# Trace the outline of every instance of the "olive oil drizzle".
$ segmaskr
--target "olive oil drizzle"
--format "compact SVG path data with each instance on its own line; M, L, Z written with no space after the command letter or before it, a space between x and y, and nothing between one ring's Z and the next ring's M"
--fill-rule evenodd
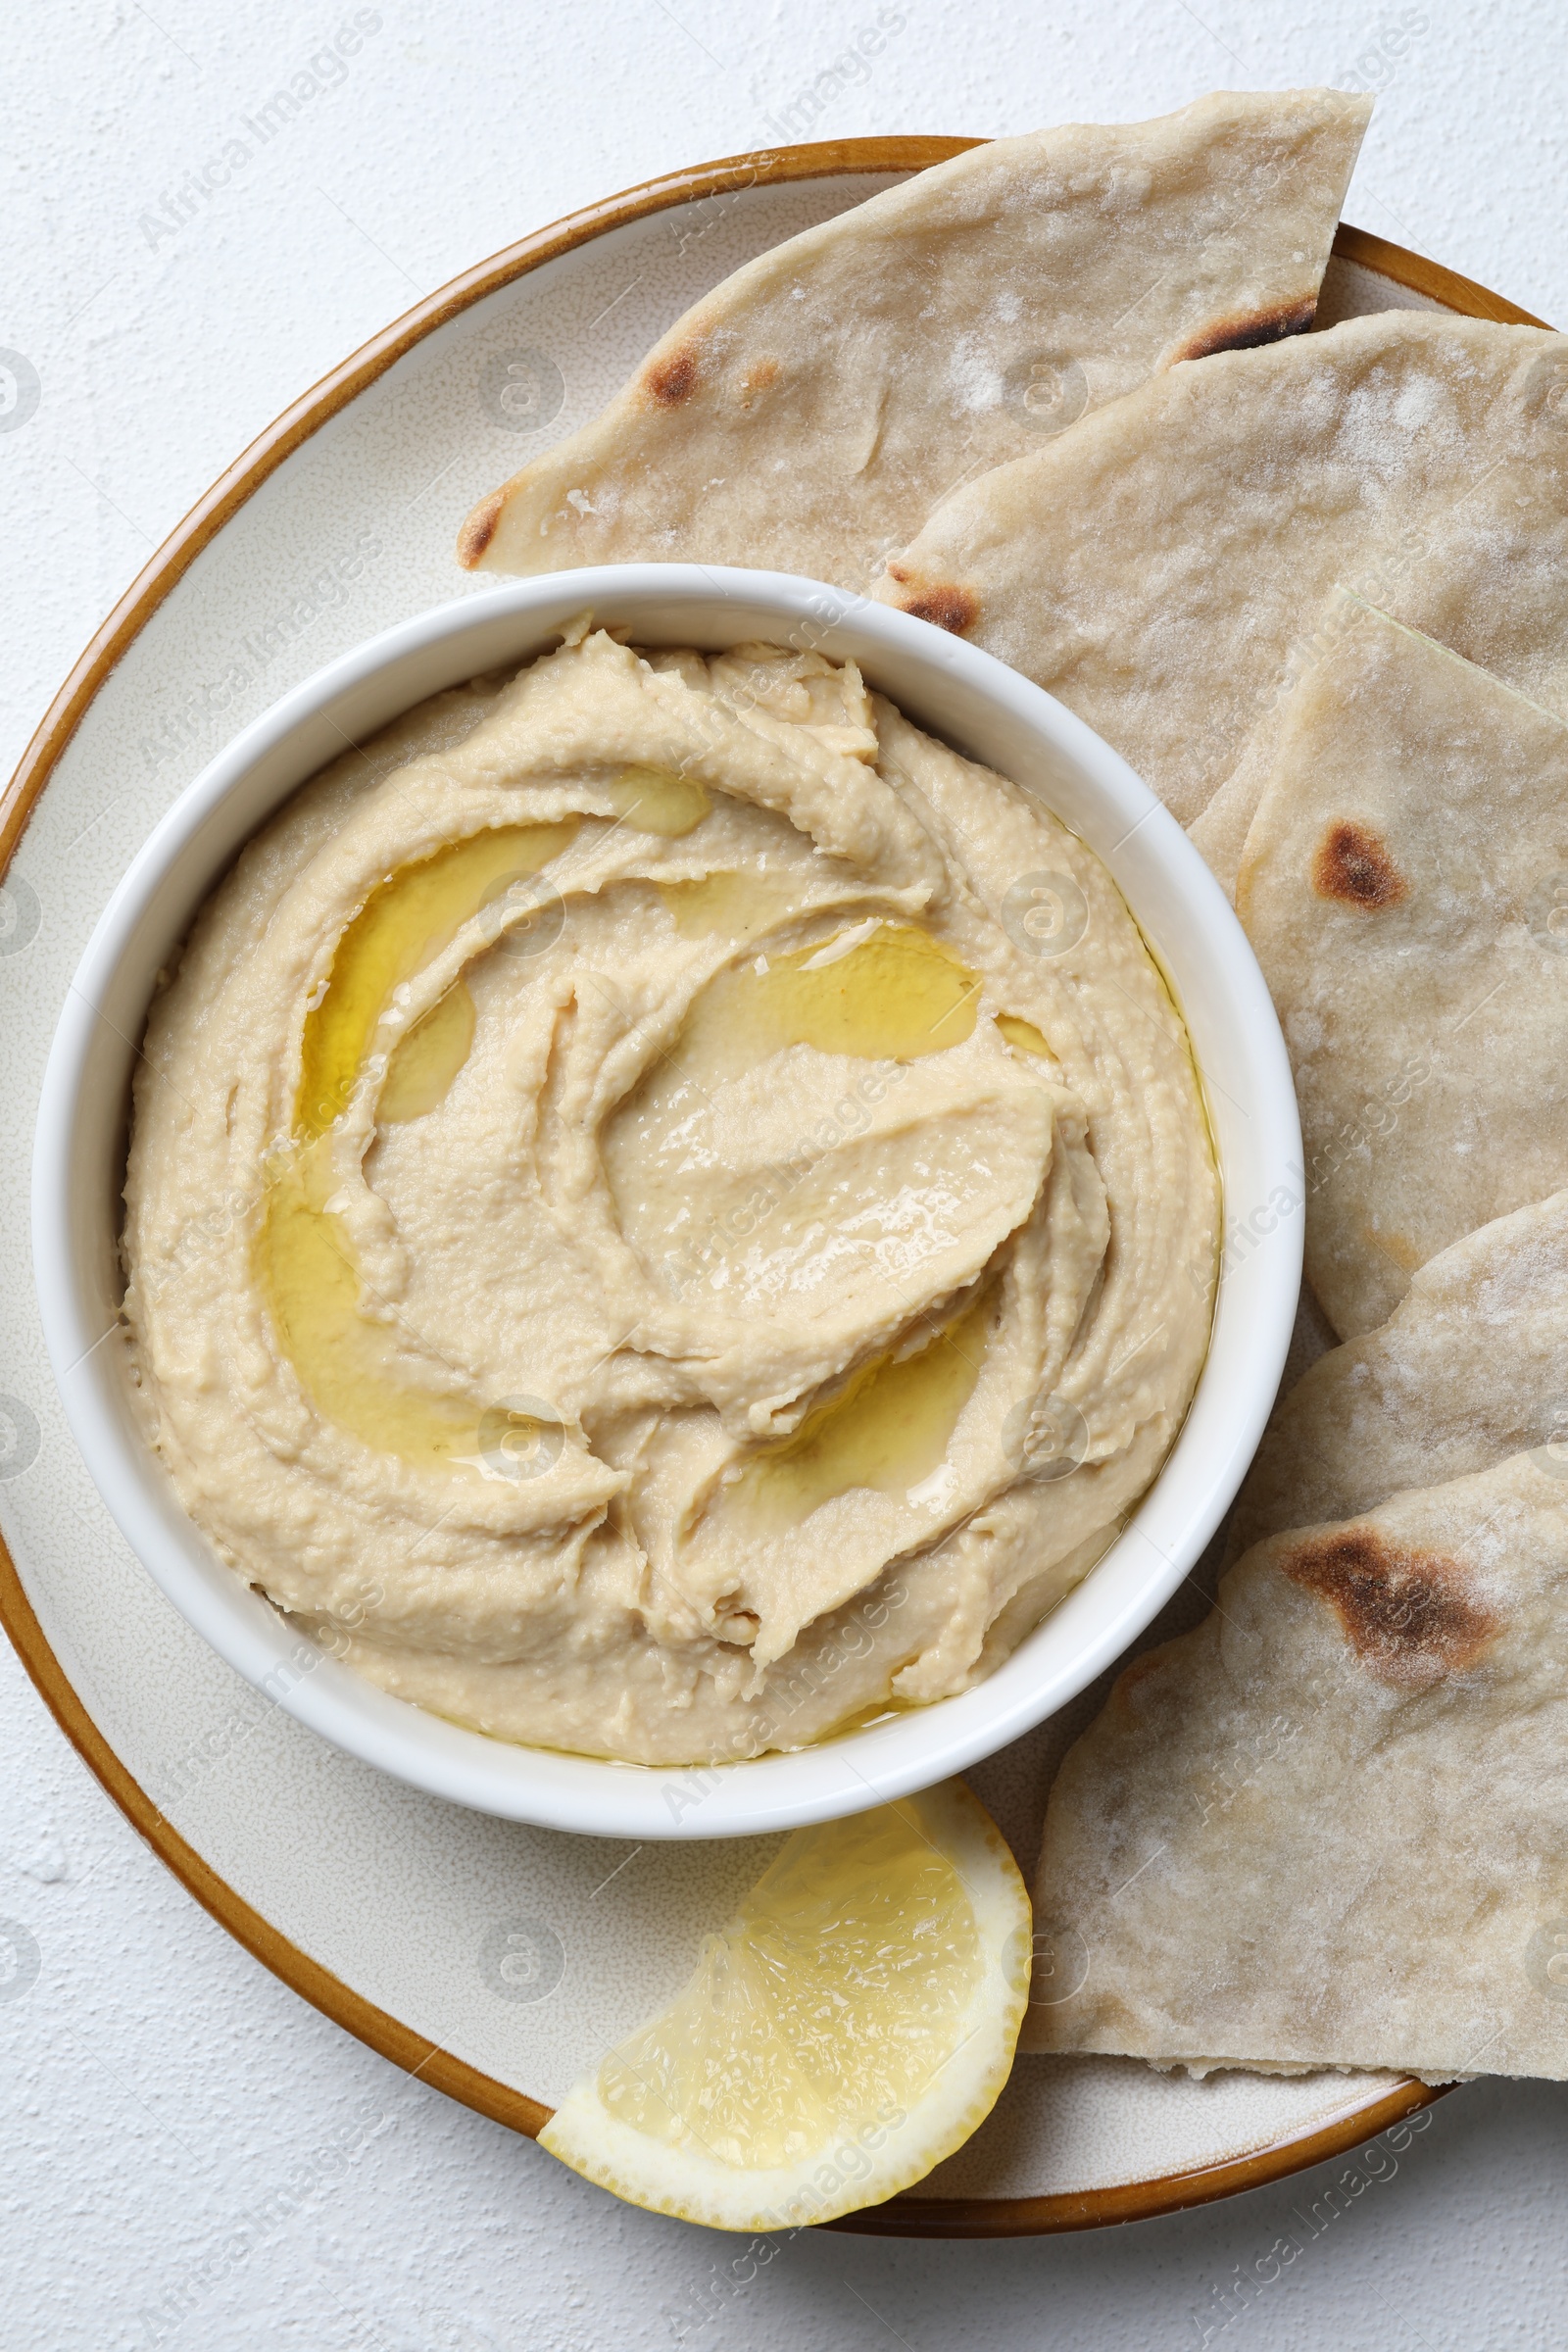
M355 1092L386 1008L484 906L527 886L576 839L582 818L494 828L446 846L379 882L340 936L325 989L306 1017L291 1147L270 1191L256 1250L278 1338L320 1413L368 1446L427 1468L480 1465L479 1406L402 1377L388 1321L366 1310L363 1279L344 1218L334 1210L331 1138ZM739 965L710 984L695 1004L682 1045L750 1060L796 1044L828 1053L906 1061L964 1041L976 1026L980 980L925 929L873 915L826 943ZM757 1454L726 1493L728 1504L771 1527L792 1524L853 1486L906 1493L938 1469L977 1373L982 1312L976 1307L912 1354L864 1367L841 1396L809 1415L793 1437ZM383 1078L377 1116L390 1127L424 1116L441 1102L471 1050L476 1010L462 977L397 1042ZM662 770L632 769L607 788L617 821L671 839L694 829L710 806L703 787ZM680 930L697 936L776 919L786 902L740 875L663 887Z
M325 989L306 1016L291 1139L268 1192L255 1249L276 1334L303 1386L321 1414L368 1446L428 1469L481 1465L479 1406L416 1385L399 1372L390 1323L367 1312L363 1279L346 1222L333 1208L332 1131L347 1109L387 1006L484 907L527 886L575 840L583 820L575 814L561 821L491 828L450 844L383 878L339 937ZM377 1114L389 1126L422 1117L441 1102L470 1051L476 1016L471 993L460 977L396 1044L383 1080ZM670 838L693 829L710 805L702 786L662 770L635 767L613 778L606 789L616 822Z
M809 1412L792 1435L753 1452L736 1479L719 1491L714 1503L727 1515L732 1510L758 1534L776 1535L800 1525L824 1504L858 1488L906 1497L940 1471L960 1415L976 1385L986 1343L993 1294L987 1292L947 1327L910 1354L885 1356L861 1368L839 1396Z

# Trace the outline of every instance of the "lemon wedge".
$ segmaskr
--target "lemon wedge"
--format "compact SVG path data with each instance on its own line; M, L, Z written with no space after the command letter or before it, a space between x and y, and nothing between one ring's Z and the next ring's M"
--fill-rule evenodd
M1031 1917L1025 1886L1001 1833L961 1782L790 1837L725 1930L708 1938L691 1982L670 2007L576 2082L540 2135L542 2145L573 2169L634 2204L710 2227L758 2232L827 2221L904 2190L962 2143L990 2111L1007 2078L1028 1997Z

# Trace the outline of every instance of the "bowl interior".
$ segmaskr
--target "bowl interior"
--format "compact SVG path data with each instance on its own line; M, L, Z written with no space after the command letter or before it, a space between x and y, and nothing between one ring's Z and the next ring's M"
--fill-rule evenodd
M759 1834L851 1812L937 1781L1016 1738L1071 1698L1145 1627L1200 1554L1245 1474L1282 1371L1298 1291L1304 1191L1296 1106L1285 1051L1266 989L1235 915L1186 836L1115 754L1059 704L977 649L892 610L784 575L643 565L506 583L409 621L321 671L251 726L195 781L155 830L103 913L66 1004L45 1075L34 1158L34 1258L46 1339L71 1424L111 1511L165 1593L234 1667L328 1739L431 1792L498 1814L560 1829L640 1838ZM912 719L1036 795L1102 857L1127 900L1181 1004L1206 1088L1225 1195L1226 1249L1210 1350L1187 1420L1160 1475L1098 1567L988 1680L972 1690L797 1753L712 1768L649 1769L511 1746L448 1723L382 1692L310 1644L212 1555L139 1434L116 1339L122 1284L117 1252L130 1076L152 988L205 898L246 841L298 786L345 748L438 690L547 649L565 620L586 609L644 643L715 649L763 638L849 658Z

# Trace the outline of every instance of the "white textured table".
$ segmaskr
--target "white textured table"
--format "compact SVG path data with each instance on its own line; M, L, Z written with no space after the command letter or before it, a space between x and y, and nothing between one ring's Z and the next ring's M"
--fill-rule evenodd
M1382 94L1348 218L1446 262L1550 319L1568 321L1568 260L1561 241L1568 22L1546 6L1326 8L1119 0L1050 17L983 1L750 9L714 0L315 8L278 0L238 28L215 0L72 0L8 23L1 344L36 370L37 407L0 437L7 657L0 682L0 760L8 769L83 642L161 539L215 475L291 398L416 297L536 224L661 171L752 146L874 131L984 132L1161 112L1211 86L1354 80ZM729 2276L732 2242L622 2208L524 2142L409 2081L314 2013L224 1936L142 1846L55 1730L10 1652L0 1646L0 1913L27 1924L41 1954L37 1981L0 2006L0 2227L7 2352L118 2352L161 2340L220 2352L268 2343L314 2352L787 2348L1075 2345L1085 2352L1215 2343L1336 2348L1559 2345L1568 2242L1568 2094L1551 2085L1478 2085L1447 2098L1392 2171L1331 2202L1339 2165L1197 2214L1078 2237L974 2245L804 2236L749 2284ZM245 129L343 24L360 25L360 50L265 140ZM867 27L886 36L870 64L845 63ZM1269 2249L1287 2233L1303 2249L1283 2267Z

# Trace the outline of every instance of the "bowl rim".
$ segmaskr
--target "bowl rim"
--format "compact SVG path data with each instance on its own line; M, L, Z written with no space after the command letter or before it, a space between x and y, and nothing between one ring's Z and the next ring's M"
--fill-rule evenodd
M863 596L783 573L642 563L506 580L407 618L322 666L251 722L198 774L154 827L102 911L67 995L44 1073L33 1152L33 1263L45 1341L70 1425L107 1506L155 1583L221 1657L324 1739L415 1787L484 1812L583 1834L651 1839L762 1834L848 1814L930 1785L1008 1744L1068 1702L1141 1633L1196 1562L1245 1476L1283 1370L1299 1285L1303 1198L1299 1128L1288 1058L1266 986L1233 909L1182 829L1119 756L1060 703L980 648ZM388 716L438 690L431 683L385 703L386 686L403 667L434 660L447 684L498 664L465 651L475 638L516 636L518 661L544 650L565 620L584 611L658 643L661 613L698 622L664 629L662 642L735 643L809 627L816 643L903 680L891 699L940 735L956 730L919 710L926 688L1032 743L1121 836L1104 858L1171 979L1192 1027L1194 977L1206 990L1205 1018L1231 1030L1224 1095L1241 1086L1257 1161L1248 1190L1259 1205L1239 1224L1219 1128L1227 1245L1214 1333L1192 1405L1165 1463L1105 1556L997 1670L970 1690L805 1749L717 1766L647 1767L504 1743L390 1696L318 1650L218 1560L175 1500L167 1474L131 1425L90 1296L87 1250L106 1246L102 1224L89 1246L74 1169L85 1114L99 1004L144 943L155 898L269 761L286 764L309 743L325 744L266 805L276 808L332 754L320 731L343 707L379 694ZM240 844L266 820L264 808L207 867L196 897L161 940L166 956ZM1127 858L1170 895L1158 909L1125 886ZM1049 1627L1066 1661L1031 1675ZM1212 1391L1223 1376L1230 1400L1217 1412ZM1155 1509L1181 1484L1179 1509ZM1231 1347L1215 1372L1222 1324Z

